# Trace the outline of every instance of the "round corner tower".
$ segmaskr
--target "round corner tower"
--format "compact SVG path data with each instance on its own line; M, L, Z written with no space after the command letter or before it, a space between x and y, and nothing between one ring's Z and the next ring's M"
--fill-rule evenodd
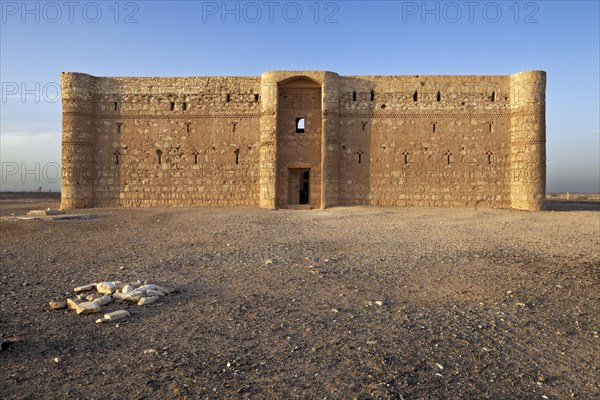
M94 137L93 130L93 125L95 97L95 77L80 73L61 73L62 103L62 171L61 194L61 209L84 208L93 206L93 141Z
M511 109L510 142L511 148L510 161L511 207L516 209L533 210L542 210L544 205L546 186L546 136L545 103L546 73L542 71L528 71L515 74L510 76L511 90Z

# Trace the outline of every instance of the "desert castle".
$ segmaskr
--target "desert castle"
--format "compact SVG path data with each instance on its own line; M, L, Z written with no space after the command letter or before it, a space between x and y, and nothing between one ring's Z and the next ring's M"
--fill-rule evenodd
M254 206L266 208L323 208L341 205L422 206L480 206L541 210L545 195L545 96L546 74L542 71L527 71L508 76L343 76L327 71L273 71L257 77L186 77L174 78L96 77L81 73L61 74L63 118L62 133L62 208L130 206Z

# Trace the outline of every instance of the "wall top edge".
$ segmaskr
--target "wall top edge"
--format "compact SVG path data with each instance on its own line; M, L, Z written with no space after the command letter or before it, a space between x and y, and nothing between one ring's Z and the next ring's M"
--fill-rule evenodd
M173 77L157 76L116 76L110 77L102 76L102 77L80 72L60 72L64 76L79 76L98 79L137 79L141 80L148 79L163 79L167 80L172 79L207 79L211 78L238 79L258 79L265 75L290 76L333 75L338 75L338 74L332 71L322 70L306 70L302 71L286 70L277 70L273 71L268 71L259 76L230 76L226 75L222 76L177 76ZM502 78L530 74L546 75L546 72L542 70L528 70L519 72L509 75L339 75L342 78L366 79L371 78L375 79L388 78L416 78L459 77L496 78Z

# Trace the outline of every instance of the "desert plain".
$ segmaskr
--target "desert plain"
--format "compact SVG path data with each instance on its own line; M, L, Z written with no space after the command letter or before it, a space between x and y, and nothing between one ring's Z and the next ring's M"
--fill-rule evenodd
M0 195L0 334L3 342L0 354L0 399L170 399L600 399L600 206L598 201L548 197L547 211L535 212L502 209L342 207L312 211L270 210L251 208L123 208L75 210L85 218L59 219L17 219L32 209L59 208L58 196L45 194L26 196ZM122 320L97 324L98 315L77 315L73 310L51 310L49 301L74 297L73 287L103 281L131 282L138 279L178 288L155 303L142 306L129 302L111 302L105 311L125 309L132 315Z

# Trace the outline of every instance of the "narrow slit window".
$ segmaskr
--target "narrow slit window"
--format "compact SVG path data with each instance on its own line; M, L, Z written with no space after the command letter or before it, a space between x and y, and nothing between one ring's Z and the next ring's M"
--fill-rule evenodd
M170 104L170 110L173 111L175 107L175 102L171 101Z
M191 131L191 123L187 122L189 123L184 124L186 125L186 133L188 133L188 135Z
M413 101L416 102L418 101L418 91L415 91L413 95Z
M375 94L374 90L371 90L370 95L370 100L373 101L375 100Z
M432 122L432 132L435 133L436 131L436 125L438 125L434 122L433 124Z
M356 154L357 154L357 159L359 164L363 163L362 162L362 155L365 154L361 151L363 150L359 150Z
M487 158L487 162L488 164L492 164L492 159L493 153L490 151L489 150L486 154Z
M157 163L160 164L162 163L162 154L163 154L161 150L159 149L156 150L157 158Z
M119 159L120 153L118 150L114 153L113 153L115 157L115 164L118 165L119 165Z
M197 165L198 163L198 157L199 153L196 151L193 152L194 160L194 165Z
M304 133L305 131L305 118L303 117L298 117L300 118L296 118L296 130L295 128L296 133Z
M490 98L491 102L495 102L496 95L495 91L493 91Z
M353 91L352 96L352 101L356 101L357 97L356 91Z
M493 123L489 122L491 123L488 123L488 130L490 133L493 132Z
M241 150L237 149L234 151L235 157L235 164L238 165L239 163L239 157L240 151Z
M117 132L119 135L122 131L122 122L121 124L120 122L116 124L117 128Z
M448 152L444 155L446 156L447 164L448 165L450 165L452 162L452 153L450 152Z
M185 111L187 110L187 102L183 102L182 105L182 110Z
M363 121L362 124L362 131L364 132L366 129L366 125L367 127L368 123L367 121Z
M116 112L119 108L118 102L114 102L114 109Z
M404 164L407 165L408 163L408 159L409 153L406 151L405 151L401 154L403 154L404 160Z
M228 93L226 96L226 101L228 104L231 100L231 95Z
M254 102L258 102L259 100L259 94L254 94Z
M238 122L234 122L230 123L232 124L232 132L236 132L236 129Z
M439 102L441 101L441 94L439 90L436 95L436 101Z

